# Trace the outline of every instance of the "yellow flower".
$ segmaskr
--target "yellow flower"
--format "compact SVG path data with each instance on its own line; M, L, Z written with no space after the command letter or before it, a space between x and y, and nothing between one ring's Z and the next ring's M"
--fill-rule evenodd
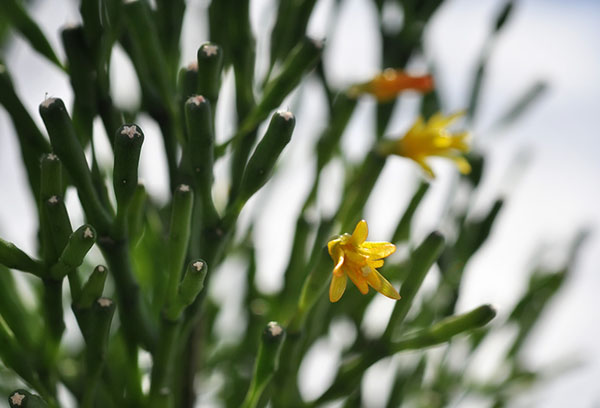
M447 130L448 126L459 117L464 116L463 111L449 116L444 116L440 113L435 114L426 122L420 116L403 138L396 140L383 142L379 147L379 151L384 155L394 154L412 159L420 165L430 178L436 177L430 166L426 163L426 159L430 156L444 157L453 160L461 173L468 174L471 170L471 166L462 154L470 151L466 139L469 133L465 132L452 133Z
M430 92L433 88L433 79L431 75L417 76L412 76L400 70L388 68L368 82L352 86L348 92L349 96L355 98L366 93L373 95L379 102L386 102L394 99L401 92L405 90L414 90L422 92Z
M346 288L347 276L352 281L362 294L368 294L368 284L382 294L393 299L400 299L400 295L394 288L376 269L384 264L383 259L395 252L395 245L388 242L365 242L368 234L368 227L366 221L361 220L357 225L352 235L346 233L328 242L328 251L335 264L329 292L330 302L337 302L343 294Z

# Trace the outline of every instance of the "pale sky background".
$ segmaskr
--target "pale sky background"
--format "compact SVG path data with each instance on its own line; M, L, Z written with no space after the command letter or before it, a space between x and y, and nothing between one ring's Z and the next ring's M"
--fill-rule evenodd
M488 302L499 310L498 322L505 318L526 286L533 255L542 244L551 247L553 258L559 259L563 249L579 228L597 229L600 222L600 142L595 118L600 110L600 1L523 0L517 2L513 16L498 39L484 86L479 115L471 130L477 147L486 152L490 167L477 200L477 210L485 211L498 194L508 198L490 239L469 265L459 307L463 311ZM555 361L578 361L582 365L536 388L519 400L519 407L592 407L600 403L597 385L600 377L600 297L600 239L595 231L584 246L572 276L550 306L527 347L529 361L533 367L549 366ZM278 290L290 243L289 233L308 187L306 172L312 172L312 143L325 122L323 98L315 84L309 81L287 104L297 115L297 130L281 162L280 173L244 213L262 207L255 233L259 265L259 286L266 291ZM446 113L465 108L470 81L490 26L503 2L498 0L448 0L440 9L426 31L424 59L410 65L418 73L433 64ZM374 9L369 0L344 0L337 26L326 24L334 0L320 0L308 30L313 37L327 37L326 65L329 79L342 86L369 78L381 68ZM0 214L0 236L31 252L36 222L29 193L22 188L26 181L7 114L0 109L0 175L0 191L3 197ZM31 51L23 41L18 38L5 59L21 97L42 129L37 107L46 94L61 97L69 107L73 97L66 77ZM421 174L413 163L399 159L389 162L366 209L372 240L387 239ZM336 355L347 329L341 321L314 349L300 370L308 374L317 364L324 377L302 375L300 386L304 397L318 396L337 361ZM457 175L450 165L437 162L434 167L440 175L433 184L424 207L419 211L414 239L418 242L438 224L444 198ZM149 190L158 197L167 195L165 165L153 159L162 153L156 126L144 119L139 121L146 135L140 170ZM79 21L74 1L37 1L33 13L62 58L58 29L66 23ZM541 78L551 85L544 98L516 123L499 131L490 129L492 124L530 84ZM344 151L353 160L359 159L372 140L373 102L362 102L343 140ZM191 1L185 23L182 64L193 60L198 45L207 38L203 1ZM136 89L120 52L116 51L113 83L119 103L136 103ZM252 1L253 25L258 38L259 56L268 51L265 34L272 23L273 0ZM318 210L326 213L335 209L341 167L335 163L328 168ZM387 365L370 371L365 388L365 406L379 407ZM381 329L393 304L378 296L369 310L373 323L364 329L374 333ZM226 110L231 101L231 81L228 77L217 114L219 138L225 138L231 132ZM402 112L391 123L388 134L400 134L413 119L415 98L408 96L401 103ZM530 154L529 164L516 174L509 171L513 158L522 151ZM493 358L482 358L473 370L476 375L491 375ZM500 337L488 347L491 357L508 341ZM235 276L235 263L223 270L221 282ZM479 401L457 401L456 407L480 407ZM76 217L82 218L72 194L68 201ZM221 331L235 331L224 317ZM226 314L235 316L236 305L228 305ZM217 278L213 292L218 293L222 286ZM108 165L111 156L102 156Z

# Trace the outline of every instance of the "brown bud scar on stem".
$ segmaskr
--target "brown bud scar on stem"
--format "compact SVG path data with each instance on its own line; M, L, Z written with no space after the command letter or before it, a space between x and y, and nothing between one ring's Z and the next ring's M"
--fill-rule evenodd
M277 322L273 321L272 321L267 324L267 328L269 331L271 335L275 337L280 335L282 333L283 329Z
M94 236L93 232L92 231L88 226L84 231L83 236L85 238L93 238Z
M190 97L188 100L189 103L193 103L197 106L202 105L200 104L205 103L206 99L201 95L197 95Z
M217 55L218 51L218 46L214 45L204 45L202 48L203 53L207 56L210 56Z
M49 98L45 98L41 105L45 108L48 108L58 99L53 97L47 97Z
M126 135L131 139L132 139L137 135L139 135L139 132L137 131L137 127L134 125L130 126L123 126L123 130L122 128L121 133L122 135Z
M98 299L97 298L97 303L102 307L107 307L111 306L113 302L111 299L102 297Z
M292 112L288 111L277 111L278 115L285 119L287 121L292 120L294 116Z
M25 395L18 392L16 392L10 397L12 405L21 406L22 403L25 397Z

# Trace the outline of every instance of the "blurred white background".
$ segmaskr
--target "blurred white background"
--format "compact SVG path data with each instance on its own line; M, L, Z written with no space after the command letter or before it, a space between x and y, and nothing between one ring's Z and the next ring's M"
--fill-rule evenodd
M600 239L595 231L600 223L600 140L595 116L600 110L600 2L593 0L520 0L495 46L483 88L480 109L471 129L477 149L485 152L489 163L482 190L477 199L477 208L484 212L499 194L508 200L487 243L469 265L459 305L461 311L489 302L499 310L499 321L506 317L526 286L533 257L541 245L547 245L558 260L567 244L582 227L593 230L565 287L552 302L527 346L528 361L533 368L550 366L555 360L580 364L520 397L518 406L548 408L569 406L589 407L599 403L600 339ZM253 213L260 202L255 238L258 250L259 286L267 292L279 289L295 219L309 187L306 174L312 172L312 144L325 123L323 95L311 80L288 102L297 115L297 129L276 178L245 213ZM498 0L447 0L426 29L424 56L410 65L418 73L433 65L446 114L466 107L473 74L497 12L505 2ZM308 33L319 38L327 37L326 70L331 82L341 87L370 77L381 69L376 10L369 0L343 0L334 25L329 24L335 1L319 0ZM0 221L0 236L32 252L36 221L33 203L25 187L26 179L10 121L0 108ZM18 36L4 58L19 94L42 129L37 107L46 94L63 98L68 107L73 99L67 78L31 50ZM413 163L398 158L387 165L366 212L372 240L388 239L421 174ZM323 390L336 362L337 351L347 329L341 325L315 347L302 367L301 390L306 397L315 397ZM443 201L457 174L448 163L434 162L439 177L433 182L426 203L417 215L416 242L438 226L443 210ZM162 155L157 126L143 118L139 120L146 134L140 171L150 191L158 198L168 196L166 164L154 160ZM78 21L77 2L68 0L34 1L32 12L62 58L59 30L64 24ZM350 159L359 160L373 139L373 101L362 101L344 137L343 148ZM182 65L194 59L198 44L208 39L205 10L208 1L190 1L184 28ZM126 107L139 102L139 90L131 67L121 51L115 49L111 71L116 101ZM520 120L503 129L495 129L493 123L537 79L549 83L549 91ZM268 32L274 21L274 0L252 0L252 20L261 57L268 55ZM319 211L326 212L333 210L340 187L340 168L335 163L327 168L326 186L320 194ZM386 365L373 369L364 385L365 406L381 407ZM388 133L401 134L415 117L415 96L403 97L400 114L394 117ZM231 77L227 79L218 110L218 137L225 138L233 129L226 116L232 101ZM379 296L371 306L371 333L380 331L394 303ZM499 338L473 370L478 375L493 375L493 358L507 342ZM529 164L516 172L510 172L515 156L526 153ZM68 198L70 208L82 219L73 194ZM481 406L477 401L458 401L456 407ZM305 375L318 365L324 377ZM264 61L258 61L257 72L264 72ZM223 331L234 330L225 318ZM225 184L214 192L221 195L226 189ZM104 163L110 164L110 155L103 154ZM218 279L213 290L219 291Z

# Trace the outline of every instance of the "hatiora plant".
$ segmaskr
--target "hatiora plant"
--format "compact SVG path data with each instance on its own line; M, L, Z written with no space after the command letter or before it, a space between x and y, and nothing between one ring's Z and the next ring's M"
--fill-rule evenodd
M454 352L452 338L477 329L461 350L461 361L468 362L492 328L487 325L496 312L486 304L463 314L456 311L464 268L488 236L504 200L499 200L481 217L471 217L469 200L449 194L444 223L450 226L446 239L435 230L419 243L411 232L415 214L428 193L428 180L422 180L399 219L383 211L379 214L396 227L392 236L379 242L367 242L366 206L380 177L390 154L414 159L432 179L434 171L426 159L438 155L454 161L465 177L457 173L456 191L477 194L485 161L477 152L467 153L466 133L452 133L446 128L458 115L445 117L432 74L412 75L405 71L411 57L421 53L423 28L442 2L399 2L405 18L397 30L383 25L388 2L372 2L381 23L382 74L338 90L322 55L329 42L304 37L316 1L277 1L268 60L262 60L265 76L259 77L254 69L258 54L247 1L213 0L206 10L210 42L199 44L196 59L180 67L180 47L186 4L184 0L81 0L81 24L66 27L60 32L63 51L57 54L21 0L4 0L0 9L0 41L12 42L5 28L25 39L28 45L57 67L68 79L75 97L69 107L56 95L37 102L45 130L39 128L11 77L18 75L4 46L0 63L0 103L12 122L37 215L34 250L30 254L11 243L7 231L0 231L0 388L11 407L60 407L70 400L83 407L189 407L213 404L229 407L314 407L341 398L347 406L361 406L361 380L369 366L398 353L388 407L396 407L413 398L428 406L442 406L472 392L499 406L509 400L508 388L530 375L518 352L541 311L563 282L564 270L538 272L507 324L516 324L520 333L506 361L512 374L489 385L465 376L463 368L430 359L426 347L443 344L448 355ZM310 186L300 207L287 196L279 198L300 210L294 223L276 219L278 225L296 225L292 232L279 228L278 235L293 240L280 291L265 294L255 282L259 241L255 227L264 205L246 206L285 164L282 152L296 153L294 129L307 123L304 106L320 98L324 101L326 121L314 139L314 171L303 174ZM334 380L316 401L304 401L298 389L299 367L313 344L341 320L352 326ZM109 69L114 48L123 48L133 64L141 90L141 105L126 112L114 104ZM341 140L361 99L377 100L375 128L364 157L354 162L344 157ZM137 175L145 139L162 141L165 158L153 157L149 162L166 161L171 194L165 202L149 194ZM422 115L399 141L383 139L399 95L417 91ZM370 286L392 300L393 310L382 335L371 338L364 329L366 310L373 296L363 296ZM345 181L337 210L323 214L319 201L323 171L334 161L344 164ZM224 296L212 297L208 291L225 261L235 257L244 266ZM224 305L236 307L237 336L224 334L217 323ZM234 111L221 100L221 82L227 74L235 81ZM222 108L232 133L216 141L214 116ZM105 132L114 160L108 165L97 158L100 134ZM64 200L75 199L75 191L86 218L79 226ZM439 272L426 292L419 290L434 264ZM510 3L499 16L494 33L498 34L511 10ZM215 179L214 167L221 164L229 167L229 177ZM306 99L296 89L316 88L323 91ZM393 184L384 187L409 195L412 187ZM65 341L66 330L78 331L80 342ZM417 360L398 354L406 350L421 350ZM191 14L185 21L193 25L205 22ZM345 292L348 277L359 289ZM15 273L27 272L29 279L15 281ZM332 27L341 13L329 13ZM471 101L476 101L480 86L476 84ZM96 246L102 257L88 253ZM65 324L73 315L77 326ZM238 221L243 210L246 228ZM151 120L158 126L139 126ZM268 248L273 255L282 248ZM467 112L470 118L476 103Z

